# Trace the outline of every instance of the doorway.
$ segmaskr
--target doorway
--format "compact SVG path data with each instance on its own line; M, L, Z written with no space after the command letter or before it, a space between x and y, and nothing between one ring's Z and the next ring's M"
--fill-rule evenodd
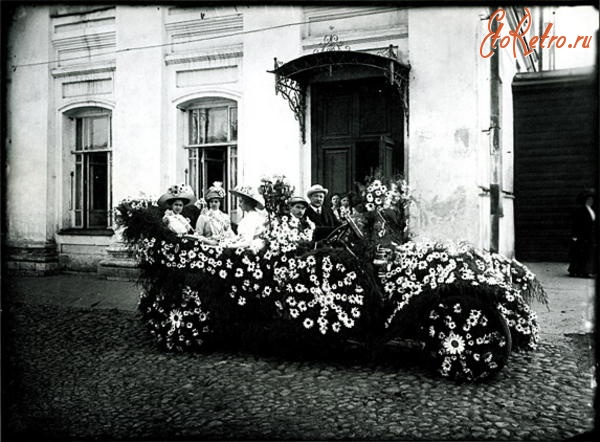
M365 182L366 177L376 174L388 177L404 173L403 116L400 98L397 89L389 85L384 77L317 83L312 83L312 113L311 117L312 137L312 183L319 182L333 193L342 193L356 190L356 184Z

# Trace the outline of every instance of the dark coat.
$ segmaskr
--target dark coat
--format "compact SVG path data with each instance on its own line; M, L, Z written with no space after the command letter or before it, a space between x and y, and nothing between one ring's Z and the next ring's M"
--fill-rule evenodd
M323 239L336 227L340 224L331 208L324 206L321 209L321 214L319 214L313 210L311 206L309 205L304 215L315 224L315 230L312 238L316 241Z
M579 206L573 213L573 221L572 236L578 240L583 241L592 241L594 238L594 222L588 209L584 206Z
M585 276L596 272L597 264L595 258L595 223L586 207L582 205L575 209L573 213L572 236L572 240L569 255L570 264L568 270L572 276Z
M332 209L326 206L322 206L321 210L321 214L319 214L313 210L309 204L306 211L306 217L314 223L316 227L338 227L339 223Z

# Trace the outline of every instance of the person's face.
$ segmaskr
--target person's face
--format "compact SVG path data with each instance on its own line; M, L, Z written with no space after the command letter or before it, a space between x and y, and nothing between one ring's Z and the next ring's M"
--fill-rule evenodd
M337 195L333 195L331 199L332 204L334 207L338 206L340 201L340 197Z
M306 210L306 206L304 204L300 203L295 203L297 204L292 205L290 209L290 213L295 217L298 218L302 218L304 215Z
M175 214L179 214L181 213L184 206L183 202L180 200L175 200L172 204L172 209Z
M321 207L324 201L324 197L325 197L324 193L320 192L315 192L317 193L314 193L310 196L311 204L316 207Z
M210 199L208 203L211 210L219 210L220 206L220 200L217 198L212 198L214 199Z
M343 197L341 200L341 206L344 207L349 207L350 202L348 197Z
M240 206L243 211L246 212L253 210L255 206L253 205L251 201L250 201L246 198L241 198L240 201Z
M587 196L585 204L590 207L593 206L594 200L595 199L591 196Z

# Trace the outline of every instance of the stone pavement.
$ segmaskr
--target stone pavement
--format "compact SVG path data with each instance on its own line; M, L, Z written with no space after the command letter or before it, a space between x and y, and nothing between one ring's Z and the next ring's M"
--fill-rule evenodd
M544 340L536 352L514 353L498 377L481 384L456 384L427 371L414 349L388 347L373 360L353 351L308 357L288 349L177 354L158 351L134 313L139 289L132 282L98 280L84 275L9 278L3 311L5 334L3 353L5 385L3 411L4 440L300 440L565 440L593 429L590 340L585 336L584 316L594 295L594 281L564 277L564 264L530 264L550 293L550 312L537 305Z

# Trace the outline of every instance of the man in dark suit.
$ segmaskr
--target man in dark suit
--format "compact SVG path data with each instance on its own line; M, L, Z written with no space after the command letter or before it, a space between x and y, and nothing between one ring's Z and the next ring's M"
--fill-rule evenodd
M589 277L596 272L596 245L595 230L596 214L593 207L595 194L594 190L587 190L577 195L577 206L573 213L572 241L569 255L570 263L568 270L570 276L579 277Z
M328 189L324 188L319 184L312 185L307 192L310 202L306 211L306 215L315 225L314 240L320 240L327 236L339 224L332 209L324 205L325 197L328 193Z

